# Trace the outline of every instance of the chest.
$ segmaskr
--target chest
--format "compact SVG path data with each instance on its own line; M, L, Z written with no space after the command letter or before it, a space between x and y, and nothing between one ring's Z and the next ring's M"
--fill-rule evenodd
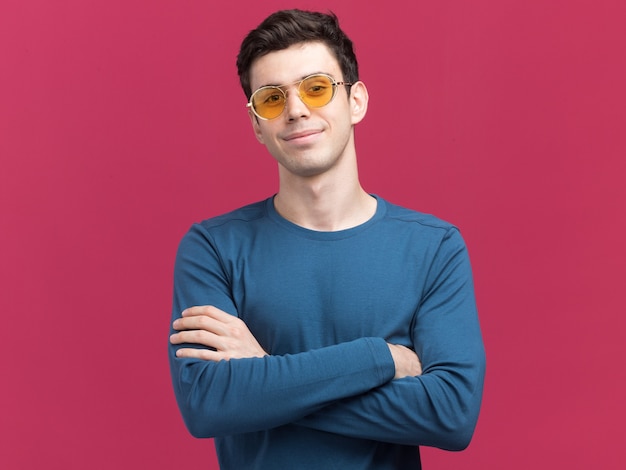
M233 271L233 295L240 315L262 345L274 354L294 353L364 337L381 337L390 341L410 343L412 326L424 289L423 281L428 264L413 252L409 246L361 245L348 242L342 243L307 243L297 247L268 245L261 251L251 250Z

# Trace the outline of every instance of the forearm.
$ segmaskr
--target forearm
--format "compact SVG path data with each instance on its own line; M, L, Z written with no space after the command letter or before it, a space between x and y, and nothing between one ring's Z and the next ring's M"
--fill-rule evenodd
M481 400L484 369L482 360L478 360L480 365L461 377L443 370L431 371L421 376L394 380L365 394L342 400L312 414L298 421L299 425L344 436L406 445L431 446L449 450L461 450L469 444L476 424Z
M209 437L250 432L271 428L299 420L337 401L364 393L393 379L394 370L393 363L384 340L364 338L352 342L292 355L276 356L215 362L175 358L175 347L170 346L170 362L175 394L186 425L195 437Z
M485 370L485 353L476 309L470 265L464 245L457 232L450 232L442 245L430 271L432 275L418 310L411 335L413 348L422 362L423 372L421 376L395 380L366 394L334 404L300 421L301 425L347 436L403 444L433 446L450 450L460 450L468 445L477 421L481 402Z

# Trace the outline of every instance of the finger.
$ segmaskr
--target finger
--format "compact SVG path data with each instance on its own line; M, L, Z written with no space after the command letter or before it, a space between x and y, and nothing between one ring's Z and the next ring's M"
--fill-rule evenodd
M176 351L176 357L181 358L194 358L208 361L212 361L217 362L224 359L223 355L219 352L206 349L182 348Z
M204 305L200 306L193 306L183 310L182 315L184 317L188 317L201 315L210 316L212 311L219 310L215 307L211 305Z
M186 343L193 344L197 344L217 349L221 349L222 344L219 336L204 330L188 330L170 335L170 344L182 344Z
M185 309L182 313L183 318L189 317L200 316L206 316L226 323L232 320L238 318L218 308L211 305L206 305L204 306L195 306Z
M219 335L225 336L229 335L229 331L233 325L240 323L242 321L237 317L212 306L200 306L198 307L192 307L187 309L182 312L183 317L174 321L173 326L174 330L195 329L204 329Z
M219 334L223 329L223 323L210 317L203 315L198 315L194 316L180 318L175 320L172 325L173 329L178 331L187 330L204 330Z

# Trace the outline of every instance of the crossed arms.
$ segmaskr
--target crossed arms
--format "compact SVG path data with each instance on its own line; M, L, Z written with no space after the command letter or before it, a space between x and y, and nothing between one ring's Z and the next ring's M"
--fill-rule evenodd
M196 273L193 269L212 263L197 252L178 263L172 329L170 339L170 362L174 388L181 412L189 430L195 437L214 437L265 430L284 425L297 425L345 436L408 445L427 445L458 451L469 444L477 419L481 401L484 372L484 352L475 307L469 262L463 243L457 235L448 236L448 252L420 306L417 320L411 327L412 344L392 344L381 337L367 337L292 354L274 355L264 349L243 320L239 318L227 288L217 286L227 284L226 276L212 272ZM212 307L202 302L211 299Z
M261 346L242 320L213 306L195 306L182 311L182 317L174 321L172 327L178 332L170 335L170 342L174 345L181 345L188 343L206 346L211 349L181 348L176 351L176 357L197 359L216 362L224 360L251 358L260 358L268 355ZM395 373L394 379L420 376L422 371L420 362L415 352L404 346L388 343L389 350L393 360Z

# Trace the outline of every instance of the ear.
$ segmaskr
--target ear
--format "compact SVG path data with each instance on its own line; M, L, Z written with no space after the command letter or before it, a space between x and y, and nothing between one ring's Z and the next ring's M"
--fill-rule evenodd
M352 125L359 123L366 115L368 105L369 97L367 89L364 83L359 81L350 86L350 103L352 118Z
M260 129L259 120L257 116L250 110L248 110L248 114L253 128L254 133L258 141L262 144L264 144L263 136Z

